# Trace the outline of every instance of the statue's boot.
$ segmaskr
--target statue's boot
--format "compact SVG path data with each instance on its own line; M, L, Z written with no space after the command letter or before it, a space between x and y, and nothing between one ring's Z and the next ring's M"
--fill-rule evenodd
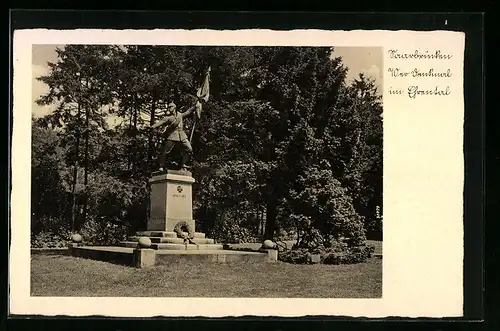
M180 169L184 170L188 170L192 167L186 164L192 159L192 152L184 152L182 156L181 164L180 165Z

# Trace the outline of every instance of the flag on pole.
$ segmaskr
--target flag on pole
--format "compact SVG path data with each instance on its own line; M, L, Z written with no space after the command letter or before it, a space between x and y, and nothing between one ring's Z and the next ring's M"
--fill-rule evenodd
M203 100L207 102L209 98L209 87L210 75L211 67L209 67L206 73L205 78L200 88L198 89L197 94L198 100L196 105L196 109L198 118L200 118L201 114L202 106L201 100Z

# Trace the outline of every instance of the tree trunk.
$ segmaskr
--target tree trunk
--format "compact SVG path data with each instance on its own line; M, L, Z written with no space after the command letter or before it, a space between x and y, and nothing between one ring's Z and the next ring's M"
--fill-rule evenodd
M127 138L130 138L132 129L133 111L132 109L128 109L130 112L129 120L128 133L126 134ZM130 172L132 168L132 158L131 154L129 150L125 150L127 151L127 172ZM127 146L130 146L130 140L128 140L128 142Z
M264 240L273 240L277 227L277 208L278 202L277 197L281 196L280 195L280 179L276 180L276 174L273 172L267 180L266 194L267 198L266 205L266 222L264 234ZM275 160L275 143L269 135L267 142L268 147L267 150L267 161Z
M133 116L132 115L133 121L133 130L131 130L132 138L132 145L131 162L131 166L132 172L134 175L137 165L137 161L139 158L137 154L138 153L137 148L137 136L138 114L138 108L137 95L134 95Z
M86 104L85 111L85 134L84 157L84 189L85 189L83 205L83 214L80 226L81 225L84 224L86 220L87 212L88 192L87 192L89 164L89 130L90 104ZM87 79L87 88L89 83Z
M271 196L268 201L266 205L266 221L264 235L264 240L273 240L277 227L277 202L275 198Z
M150 129L148 140L148 168L149 172L151 170L154 151L154 131ZM156 99L157 98L153 95L151 106L150 115L150 128L155 122L156 100Z
M75 160L73 172L72 185L72 205L71 218L72 216L71 223L71 227L72 231L75 231L76 219L76 187L77 183L78 165L79 152L80 136L80 131L77 126L75 148ZM77 115L77 120L79 120L80 116L81 107L80 102L78 102Z
M261 238L261 240L264 234L265 223L264 212L264 208L261 203L260 205L259 203L259 228L260 226L259 234Z

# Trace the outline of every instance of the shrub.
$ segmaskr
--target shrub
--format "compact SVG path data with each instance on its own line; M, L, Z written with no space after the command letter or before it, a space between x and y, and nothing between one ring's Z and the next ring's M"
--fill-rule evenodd
M70 239L71 234L66 220L61 217L43 216L39 218L33 217L31 224L31 248L53 248L66 247Z
M296 240L297 238L297 231L293 229L287 230L282 229L280 230L279 230L277 235L276 236L276 240L283 241L289 241Z
M103 216L94 218L89 217L83 225L79 233L83 236L84 243L92 245L112 245L118 242L126 239L128 232L128 228L126 224L116 217L101 217Z
M369 258L371 257L374 251L374 246L359 246L355 247L349 248L344 252L334 251L327 251L322 254L321 259L324 264L353 264L365 262Z
M31 226L31 232L34 234L43 233L41 232L48 233L54 233L65 232L69 231L69 225L67 220L65 220L61 217L55 217L46 215L38 218L34 216L32 217Z
M354 246L360 246L366 239L366 231L364 228L364 218L357 213L353 205L352 199L348 191L335 177L332 171L324 165L309 167L303 174L298 176L297 187L291 192L291 196L294 207L294 212L290 216L292 221L301 232L301 236L302 246L308 245L314 247L322 245L328 247L329 243L332 239L339 240L343 237L349 239L349 245Z
M255 242L256 239L249 229L242 227L236 222L226 221L228 222L217 222L210 236L219 242L230 243L244 243Z
M43 231L38 233L31 236L31 248L62 248L66 247L70 241L70 235L69 231L62 231L58 233L54 233L50 231Z
M310 251L315 251L324 249L324 245L325 243L323 234L319 230L311 228L303 232L298 242L293 248L301 248L306 249Z
M311 264L311 257L315 254L319 254L321 258L321 263L326 264L352 264L365 262L367 259L371 257L374 251L374 246L366 246L348 247L340 244L337 246L333 246L327 249L317 249L313 252L305 248L293 248L292 250L281 252L278 256L279 260L285 262L296 264Z
M294 249L287 251L281 252L278 256L279 260L281 261L290 263L295 264L310 264L311 262L311 257L312 253L306 249L304 248L296 248L298 249Z
M210 231L210 236L220 242L229 243L243 243L256 242L257 239L253 231L243 224L241 220L245 218L245 210L241 210L235 207L225 209L221 215L217 219L211 232Z
M103 215L110 217L114 216L116 217L129 208L140 201L141 195L144 195L144 187L132 182L125 182L101 172L95 172L90 174L89 178L89 182L86 189L86 193L88 197L88 204L87 215L90 217L95 217L98 215Z

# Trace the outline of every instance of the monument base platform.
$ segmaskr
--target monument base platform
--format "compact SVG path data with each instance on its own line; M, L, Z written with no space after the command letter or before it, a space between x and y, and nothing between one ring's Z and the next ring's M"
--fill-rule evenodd
M222 250L224 245L218 244L185 244L181 243L153 243L151 246L152 249L159 250ZM134 248L138 248L137 241L126 241L120 243L120 247Z
M120 243L120 246L131 248L138 248L138 239L142 237L146 237L150 239L152 244L150 248L157 250L219 250L223 249L223 245L214 243L216 242L212 239L206 238L204 233L195 233L193 239L191 240L194 244L185 242L184 238L179 238L175 232L157 231L138 231L135 236L130 236L127 240ZM187 232L183 234L187 236Z
M180 244L184 244L184 240L183 238L173 237L164 237L148 236L152 243L159 243ZM214 244L214 240L212 239L196 237L195 238L191 240L197 244ZM138 239L142 237L140 236L131 236L133 237L129 237L127 241L129 241L137 243Z
M198 262L225 262L244 262L248 263L261 262L277 262L277 255L269 252L220 250L166 250L144 249L137 249L125 247L111 246L75 246L70 248L72 256L114 263L142 268L158 265L170 265L173 263Z

